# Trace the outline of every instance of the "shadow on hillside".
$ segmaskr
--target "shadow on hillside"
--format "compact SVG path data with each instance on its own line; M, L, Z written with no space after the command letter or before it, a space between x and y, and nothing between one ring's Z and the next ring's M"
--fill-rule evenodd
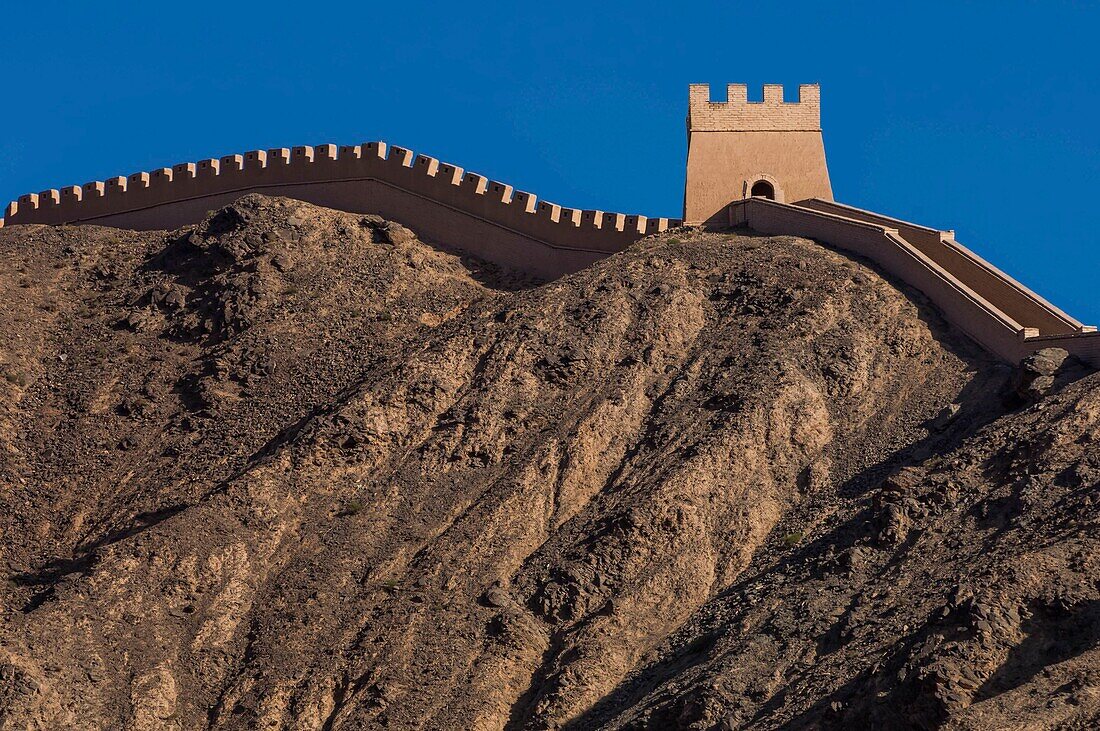
M127 526L113 530L91 543L81 546L72 558L53 559L39 570L14 574L11 579L17 586L34 587L45 587L35 590L31 598L21 607L24 613L31 612L41 606L53 597L58 582L73 574L89 575L96 562L96 551L100 549L131 537L151 528L184 510L186 506L175 505L164 508L135 515Z
M509 270L489 261L448 246L429 241L422 241L427 245L439 251L458 257L460 262L474 280L488 288L505 292L517 292L536 288L548 283L548 280Z
M1031 607L1031 618L1021 627L1026 638L1010 650L1008 656L998 669L975 693L974 703L1012 690L1026 683L1044 668L1068 660L1100 645L1100 601L1090 600L1075 606L1061 607L1043 605Z

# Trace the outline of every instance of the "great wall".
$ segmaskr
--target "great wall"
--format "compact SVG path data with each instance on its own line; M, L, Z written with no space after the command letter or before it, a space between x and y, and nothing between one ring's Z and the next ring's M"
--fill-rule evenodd
M933 229L833 202L820 123L820 93L818 85L801 85L798 102L785 102L781 85L765 85L761 102L749 102L745 84L730 84L724 101L711 101L709 85L696 83L689 88L688 152L683 221L563 207L437 159L381 142L339 147L329 144L260 150L25 195L9 205L0 226L31 224L92 224L142 230L170 229L200 221L206 213L252 191L285 196L344 211L376 214L405 223L424 239L451 246L512 269L553 280L625 248L638 239L685 224L713 228L745 226L761 233L804 236L863 256L894 277L924 294L947 320L997 356L1013 363L1041 348L1059 347L1100 368L1100 333L1082 324L956 242L953 232Z
M142 230L169 229L199 221L207 213L251 191L283 196L349 212L374 213L411 225L420 236L550 280L582 268L648 234L661 232L681 222L598 211L563 208L461 168L381 141L352 146L321 145L253 151L99 181L22 196L8 207L5 225L29 223L48 224L92 224Z

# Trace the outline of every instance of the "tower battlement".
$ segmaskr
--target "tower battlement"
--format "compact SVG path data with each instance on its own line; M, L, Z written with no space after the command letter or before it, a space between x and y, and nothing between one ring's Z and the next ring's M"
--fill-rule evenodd
M795 102L784 102L784 86L777 84L767 84L763 86L763 100L758 102L748 100L748 88L746 84L727 84L725 101L711 102L709 84L693 84L689 86L689 129L695 131L820 131L820 87L816 84L804 84L799 86L799 100Z

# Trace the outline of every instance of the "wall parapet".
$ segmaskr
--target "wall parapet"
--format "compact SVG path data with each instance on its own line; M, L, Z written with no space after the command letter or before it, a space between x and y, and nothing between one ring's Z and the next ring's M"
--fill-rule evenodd
M368 212L369 202L361 201L342 206L349 198L347 184L372 182L415 196L552 248L605 253L621 250L639 238L680 225L680 220L564 207L477 174L402 147L374 140L354 146L319 145L259 150L178 164L150 171L27 194L10 203L0 226L19 224L103 224L144 229L175 227L158 225L149 211L181 210L181 204L251 192L266 192L359 212ZM190 204L188 214L205 209Z

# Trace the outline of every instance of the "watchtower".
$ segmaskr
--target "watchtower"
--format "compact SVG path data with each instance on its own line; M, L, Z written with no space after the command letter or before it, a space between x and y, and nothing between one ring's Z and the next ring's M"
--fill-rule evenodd
M793 202L809 198L833 199L826 162L820 120L820 87L816 84L800 85L798 102L784 102L782 85L763 85L763 102L748 102L746 84L728 84L726 101L711 102L709 84L693 84L689 86L688 155L684 207L684 224L695 225L725 222L725 210L730 202L754 196L762 196L782 202Z

